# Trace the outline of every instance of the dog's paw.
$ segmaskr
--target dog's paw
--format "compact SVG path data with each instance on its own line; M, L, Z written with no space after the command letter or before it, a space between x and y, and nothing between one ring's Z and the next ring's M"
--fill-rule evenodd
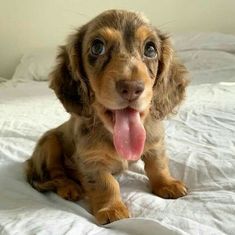
M81 197L81 191L80 187L76 183L72 181L68 181L67 184L63 185L64 186L57 187L56 192L58 195L67 200L74 201L78 201Z
M187 189L184 183L180 181L176 180L173 179L173 180L168 181L164 183L155 185L152 190L154 194L163 198L168 199L176 199L183 196L187 195Z
M107 207L103 208L99 210L95 213L95 216L98 222L99 223L104 225L121 219L128 218L130 217L129 214L128 208L125 206L123 202L119 201L112 204L111 204Z

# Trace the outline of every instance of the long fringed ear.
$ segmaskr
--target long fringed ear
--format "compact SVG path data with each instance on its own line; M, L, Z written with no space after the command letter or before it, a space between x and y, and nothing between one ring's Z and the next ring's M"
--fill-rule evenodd
M57 96L65 108L67 112L77 114L83 116L89 116L90 112L91 112L89 103L90 103L89 83L84 71L82 60L82 41L85 33L85 29L81 28L76 34L70 36L67 45L60 47L60 51L57 57L57 64L54 70L50 76L50 86L55 92Z
M186 78L187 71L183 64L180 63L176 58L170 41L168 37L160 34L161 44L161 52L158 66L158 70L157 75L153 89L153 93L154 93L152 101L151 112L154 116L154 117L158 119L162 119L172 113L174 113L175 109L181 102L184 98L185 94L185 89L189 81Z

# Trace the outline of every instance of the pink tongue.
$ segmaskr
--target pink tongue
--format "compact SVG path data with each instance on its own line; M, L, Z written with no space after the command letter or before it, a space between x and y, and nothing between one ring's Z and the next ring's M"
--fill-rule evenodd
M121 110L116 110L115 113L115 118L114 133L113 137L114 143L116 150L124 159L129 160L138 160L143 152L146 135L146 133L142 123L141 124L140 116L139 112L129 108Z

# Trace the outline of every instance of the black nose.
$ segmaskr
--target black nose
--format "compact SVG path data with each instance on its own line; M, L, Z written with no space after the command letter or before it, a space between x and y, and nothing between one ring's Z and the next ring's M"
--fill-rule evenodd
M141 81L135 81L125 80L121 80L116 83L116 89L120 96L126 100L131 101L135 100L141 95L144 90L144 83Z

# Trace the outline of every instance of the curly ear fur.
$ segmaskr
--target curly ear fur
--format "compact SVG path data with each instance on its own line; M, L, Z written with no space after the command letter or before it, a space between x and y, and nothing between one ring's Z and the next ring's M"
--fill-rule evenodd
M158 71L155 83L153 90L154 94L152 101L151 111L155 118L162 119L168 115L174 112L174 108L181 103L184 98L185 94L185 89L189 81L186 78L187 71L183 64L180 63L176 58L170 41L168 37L160 34L161 44L161 51L159 63L158 67Z
M60 51L57 57L57 64L54 70L50 75L51 79L50 86L53 89L65 108L67 112L76 114L84 116L89 116L90 110L89 105L90 101L89 86L88 81L85 74L82 63L82 41L85 33L85 29L81 28L76 34L70 36L67 45L60 47Z

